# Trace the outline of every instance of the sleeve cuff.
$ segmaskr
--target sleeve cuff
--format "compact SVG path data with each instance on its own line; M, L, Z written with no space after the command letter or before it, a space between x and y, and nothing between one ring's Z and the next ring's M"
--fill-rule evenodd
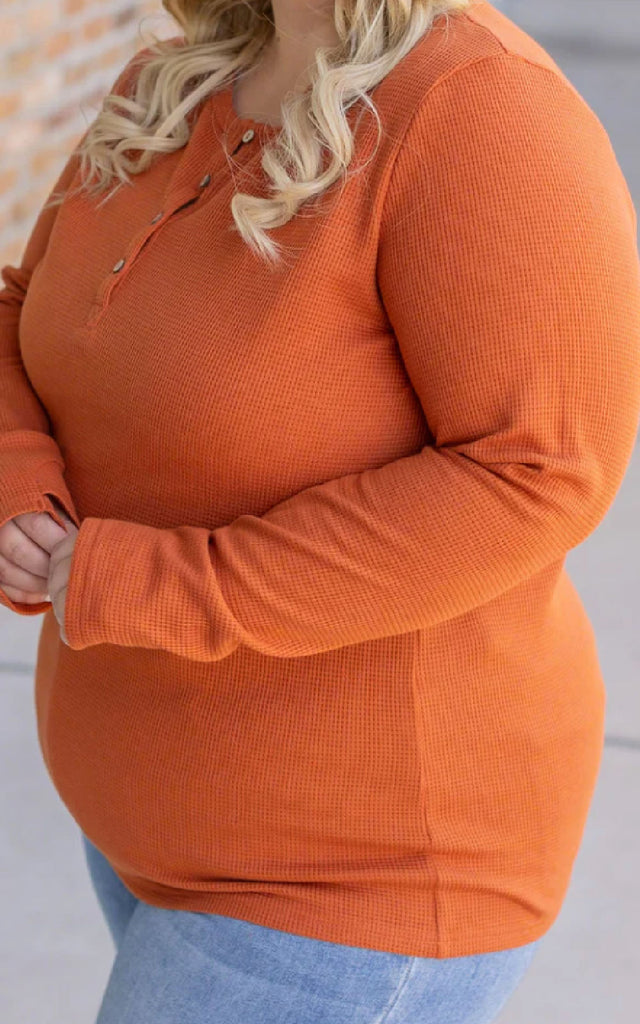
M44 462L34 462L33 454L16 446L9 461L13 465L7 465L7 450L1 451L2 445L0 441L0 452L2 456L2 471L0 483L0 526L17 515L33 512L48 512L59 526L65 525L51 499L55 498L75 525L79 526L79 518L62 473L63 463L60 454ZM0 605L19 614L29 616L40 614L51 607L51 602L26 603L13 601L0 587ZM47 450L47 442L43 443L43 451ZM49 437L50 444L55 445L53 439Z
M33 430L13 430L0 435L0 523L24 511L33 511L35 501L40 500L46 492L54 493L61 500L61 504L69 510L70 518L77 520L77 516L63 476L64 460L57 443L51 435ZM49 503L44 510L49 511Z
M217 584L209 553L211 532L205 528L183 526L172 529L161 529L130 521L85 517L79 528L71 562L65 602L64 628L69 648L79 650L102 643L162 650L195 660L210 661L225 658L240 644L237 630Z

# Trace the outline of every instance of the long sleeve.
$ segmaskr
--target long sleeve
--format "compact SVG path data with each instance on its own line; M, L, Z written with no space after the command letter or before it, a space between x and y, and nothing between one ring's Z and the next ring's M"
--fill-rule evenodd
M61 521L48 496L53 494L78 526L78 517L64 478L64 462L59 447L50 432L50 424L46 413L31 385L22 362L19 340L19 331L21 311L33 271L44 255L57 213L58 206L41 211L31 232L19 267L5 265L0 270L4 286L0 293L0 526L21 513L48 511L61 526ZM22 615L36 615L51 606L49 601L32 604L12 601L0 586L0 604ZM48 197L68 187L77 168L77 158L71 157L65 165Z
M48 512L59 525L64 525L49 495L55 496L77 527L79 523L78 515L64 478L64 461L59 447L51 433L51 425L47 414L32 387L22 362L19 337L21 311L33 272L44 257L60 206L44 208L53 195L68 190L81 159L74 153L69 157L38 215L27 242L19 266L5 265L0 270L4 286L0 293L0 526L17 515L28 512ZM50 601L31 604L12 601L0 587L0 604L23 615L35 615L50 607ZM121 93L129 83L132 64L131 60L120 73L109 91ZM138 60L139 52L132 60Z
M385 194L378 253L378 286L407 372L436 443L383 466L331 479L292 495L260 516L245 514L214 531L188 526L165 530L118 520L86 518L81 525L71 565L65 617L69 646L77 650L99 642L159 649L202 661L223 659L241 644L274 657L298 657L434 626L489 602L561 559L595 530L614 501L632 455L640 414L640 266L635 235L637 220L626 183L602 124L575 90L556 73L506 52L467 64L438 82L417 106L398 150Z

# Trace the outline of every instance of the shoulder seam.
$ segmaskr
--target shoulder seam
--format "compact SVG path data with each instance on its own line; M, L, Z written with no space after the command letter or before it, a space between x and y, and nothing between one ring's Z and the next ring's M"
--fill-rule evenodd
M445 72L439 76L420 100L407 126L407 130L411 125L416 115L431 95L439 86L466 69L480 63L492 61L502 61L507 58L530 65L550 74L562 85L574 91L574 87L552 68L508 49L504 49L502 53L487 54L480 57L471 59Z
M568 90L584 103L584 99L571 83L565 79L553 69L510 50L506 49L502 53L486 54L481 57L473 58L443 73L431 86L418 102L402 134L390 163L380 207L380 225L384 224L384 213L397 169L398 159L412 127L418 115L427 105L428 101L437 88L459 73L477 64L490 61L502 61L506 58L514 60L537 68L552 75L563 88Z
M582 98L574 87L553 69L505 48L502 53L486 54L480 57L473 58L450 69L438 77L419 101L409 119L398 143L388 171L383 207L395 173L397 160L407 137L418 115L422 111L437 88L445 83L450 79L469 68L482 63L492 61L502 61L507 58L535 67L552 75L557 81L562 86L575 94L577 98Z
M505 53L511 52L493 30L486 26L479 23L469 14L467 10L460 12L460 16L470 23L473 24L476 29L482 29L485 33L491 37L493 41L499 45Z

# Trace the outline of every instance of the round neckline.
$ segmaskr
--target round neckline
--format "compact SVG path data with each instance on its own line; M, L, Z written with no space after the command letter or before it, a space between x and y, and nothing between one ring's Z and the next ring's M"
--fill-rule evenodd
M236 127L246 130L250 128L262 136L268 136L282 131L282 125L276 125L246 117L242 117L236 112L233 93L234 85L233 81L225 87L212 95L212 112L220 128L225 132Z

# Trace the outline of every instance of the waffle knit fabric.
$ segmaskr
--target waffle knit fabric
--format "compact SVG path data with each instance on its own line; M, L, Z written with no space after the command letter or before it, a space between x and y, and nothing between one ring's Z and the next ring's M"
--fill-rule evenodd
M53 495L79 528L66 598L64 645L50 604L1 603L21 615L43 614L35 680L38 739L47 770L65 807L137 897L155 906L221 914L320 940L440 959L513 948L542 937L559 914L582 837L602 755L605 692L593 627L564 566L566 555L597 528L615 499L632 455L640 414L640 277L636 212L606 130L543 47L487 2L436 24L372 92L384 132L360 103L346 112L357 142L351 176L272 234L286 250L276 270L254 254L230 226L234 190L268 195L260 154L279 128L236 116L230 85L201 103L186 146L160 158L100 208L83 193L39 214L19 266L4 266L0 308L0 522L27 511L55 511ZM80 162L72 155L53 189L77 185ZM131 61L113 85L121 93L132 87Z

